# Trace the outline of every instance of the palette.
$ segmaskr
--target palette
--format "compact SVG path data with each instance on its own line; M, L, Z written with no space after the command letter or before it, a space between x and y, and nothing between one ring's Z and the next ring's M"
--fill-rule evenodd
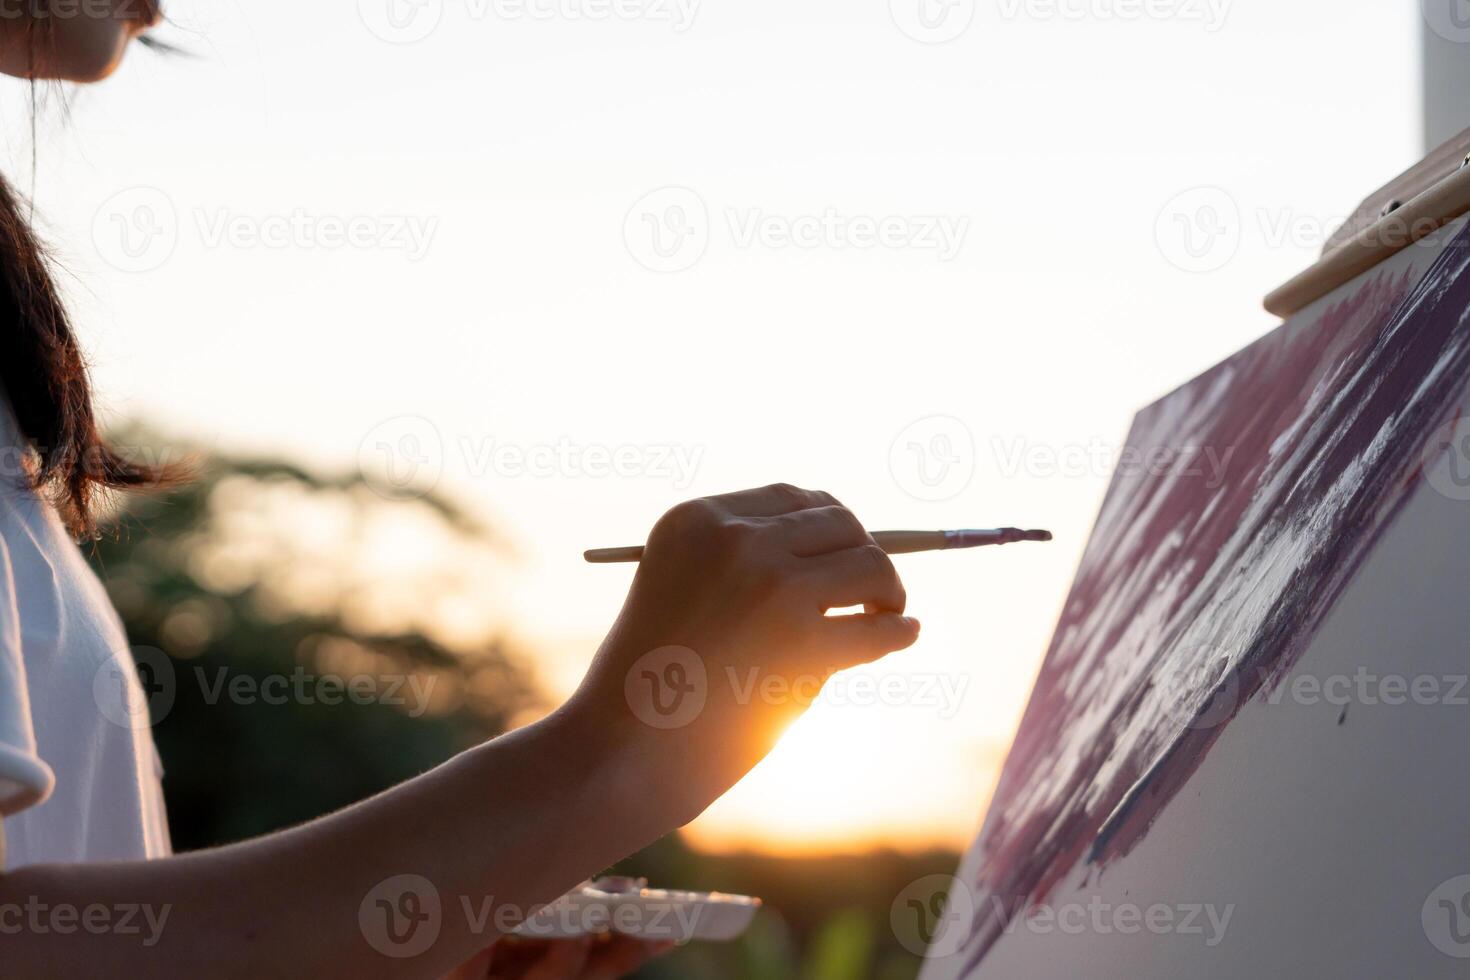
M737 939L750 924L762 903L755 897L715 892L695 892L649 888L645 878L606 877L585 883L541 909L514 932L522 939L566 939L611 933L637 937L652 942L728 942Z
M1457 427L1470 379L1470 236L1461 218L1300 311L1274 331L1139 413L1069 594L979 837L955 877L944 916L931 925L924 977L1107 976L1279 976L1287 960L1315 975L1364 976L1363 965L1381 953L1400 975L1451 975L1464 964L1443 949L1434 888L1470 869L1470 845L1436 843L1470 817L1470 794L1444 785L1470 739L1470 708L1446 703L1458 653L1470 665L1470 559L1470 480L1461 481L1468 432ZM1437 701L1390 706L1351 683L1361 675L1438 681ZM1447 800L1437 815L1386 794L1407 772ZM1179 927L1186 907L1232 922L1209 946ZM1452 924L1470 958L1470 883L1466 878L1463 912ZM1345 849L1334 866L1309 854L1325 838ZM1423 836L1409 843L1383 834L1407 818ZM1147 927L1154 909L1170 910L1173 928ZM1365 646L1364 635L1386 630L1391 639ZM1322 693L1341 676L1346 697ZM1353 810L1332 809L1346 792ZM1447 669L1422 673L1442 657Z

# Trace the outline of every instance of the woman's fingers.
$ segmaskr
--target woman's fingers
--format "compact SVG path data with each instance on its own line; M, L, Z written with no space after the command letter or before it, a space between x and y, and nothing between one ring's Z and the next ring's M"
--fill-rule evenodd
M823 492L803 490L787 484L776 484L764 488L689 500L677 505L664 514L650 533L645 560L649 551L673 555L692 551L702 556L716 548L727 547L742 535L759 535L769 529L770 519L808 510L837 506L835 498Z
M445 975L441 980L483 980L494 975L491 970L498 944L494 944L480 952L473 958L450 973Z
M873 614L861 614L826 617L823 634L829 664L839 670L871 662L896 651L909 647L917 640L920 630L920 623L915 619L890 612Z
M772 532L779 535L786 550L799 557L809 557L860 546L872 542L869 534L851 511L839 505L814 508L782 515L769 519Z
M673 948L673 942L651 942L614 934L608 941L596 947L589 958L585 971L578 980L618 980L635 970L640 966Z
M906 593L890 557L877 544L866 544L805 559L800 563L806 591L823 610L861 605L885 612L903 613L906 605Z
M591 950L592 939L588 936L575 939L554 941L547 944L544 954L519 975L520 980L576 980L584 975Z
M743 517L770 517L808 509L837 505L836 499L826 492L805 490L788 484L774 484L765 487L705 498L709 502L721 508L731 515Z
M635 970L641 965L673 948L674 943L666 941L651 942L617 934L594 937L586 936L574 939L516 943L513 948L507 945L504 956L497 957L487 976L488 980L617 980Z

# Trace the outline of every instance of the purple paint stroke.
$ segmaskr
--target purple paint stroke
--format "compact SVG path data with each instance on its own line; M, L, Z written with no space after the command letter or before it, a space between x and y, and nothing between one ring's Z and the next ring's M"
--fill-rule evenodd
M1194 771L1240 705L1283 677L1415 484L1429 438L1460 406L1470 369L1470 233L1458 233L1413 287L1410 273L1379 273L1312 321L1293 320L1138 414L1127 442L1130 449L1152 463L1119 471L1109 489L976 845L980 851L977 911L962 975L972 973L1015 915L1023 915L1084 861L1098 869L1131 850Z

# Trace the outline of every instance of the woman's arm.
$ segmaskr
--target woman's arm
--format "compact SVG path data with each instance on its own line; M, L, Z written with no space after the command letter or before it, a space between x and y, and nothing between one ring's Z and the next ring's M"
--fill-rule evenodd
M910 645L918 624L902 617L905 595L891 563L847 510L826 495L781 486L680 504L656 525L623 611L574 699L545 720L461 754L441 767L365 802L297 828L237 845L149 862L35 866L0 877L0 938L7 977L184 976L436 977L471 957L534 908L696 816L756 763L831 672ZM826 617L826 609L859 605L870 611L860 615ZM137 934L115 928L127 908Z
M503 915L555 897L588 875L657 838L664 830L657 815L642 811L618 784L629 775L623 753L586 729L572 712L557 715L462 754L436 770L355 806L301 827L232 846L148 862L36 866L0 878L0 908L77 908L102 904L116 921L130 907L138 934L61 932L49 921L49 910L23 919L20 931L2 940L7 977L153 976L207 977L431 977L446 972L498 937ZM403 874L427 880L437 899L417 880L402 888L378 886ZM438 937L428 936L434 921L420 918L432 913L440 925Z

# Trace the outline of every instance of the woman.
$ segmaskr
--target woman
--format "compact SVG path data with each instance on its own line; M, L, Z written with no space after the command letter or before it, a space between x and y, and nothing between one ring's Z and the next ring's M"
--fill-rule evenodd
M117 618L71 539L94 532L93 498L99 489L147 487L165 478L114 456L97 433L80 353L19 201L0 184L0 385L0 450L6 459L0 496L0 811L8 854L0 864L0 958L6 978L97 976L263 977L614 976L658 950L629 943L554 945L537 964L510 966L495 941L521 914L693 819L760 760L797 708L739 696L752 672L792 680L860 664L914 643L919 624L903 616L905 592L891 563L852 514L829 495L781 485L682 503L657 522L623 609L573 699L536 724L470 750L417 779L311 824L228 847L171 857L151 737L103 716L112 680L135 708L142 698ZM23 78L88 82L104 78L160 15L152 0L89 0L61 6L8 0L0 26L0 70ZM826 609L860 605L864 614L826 617ZM412 938L420 922L435 923L427 943Z

